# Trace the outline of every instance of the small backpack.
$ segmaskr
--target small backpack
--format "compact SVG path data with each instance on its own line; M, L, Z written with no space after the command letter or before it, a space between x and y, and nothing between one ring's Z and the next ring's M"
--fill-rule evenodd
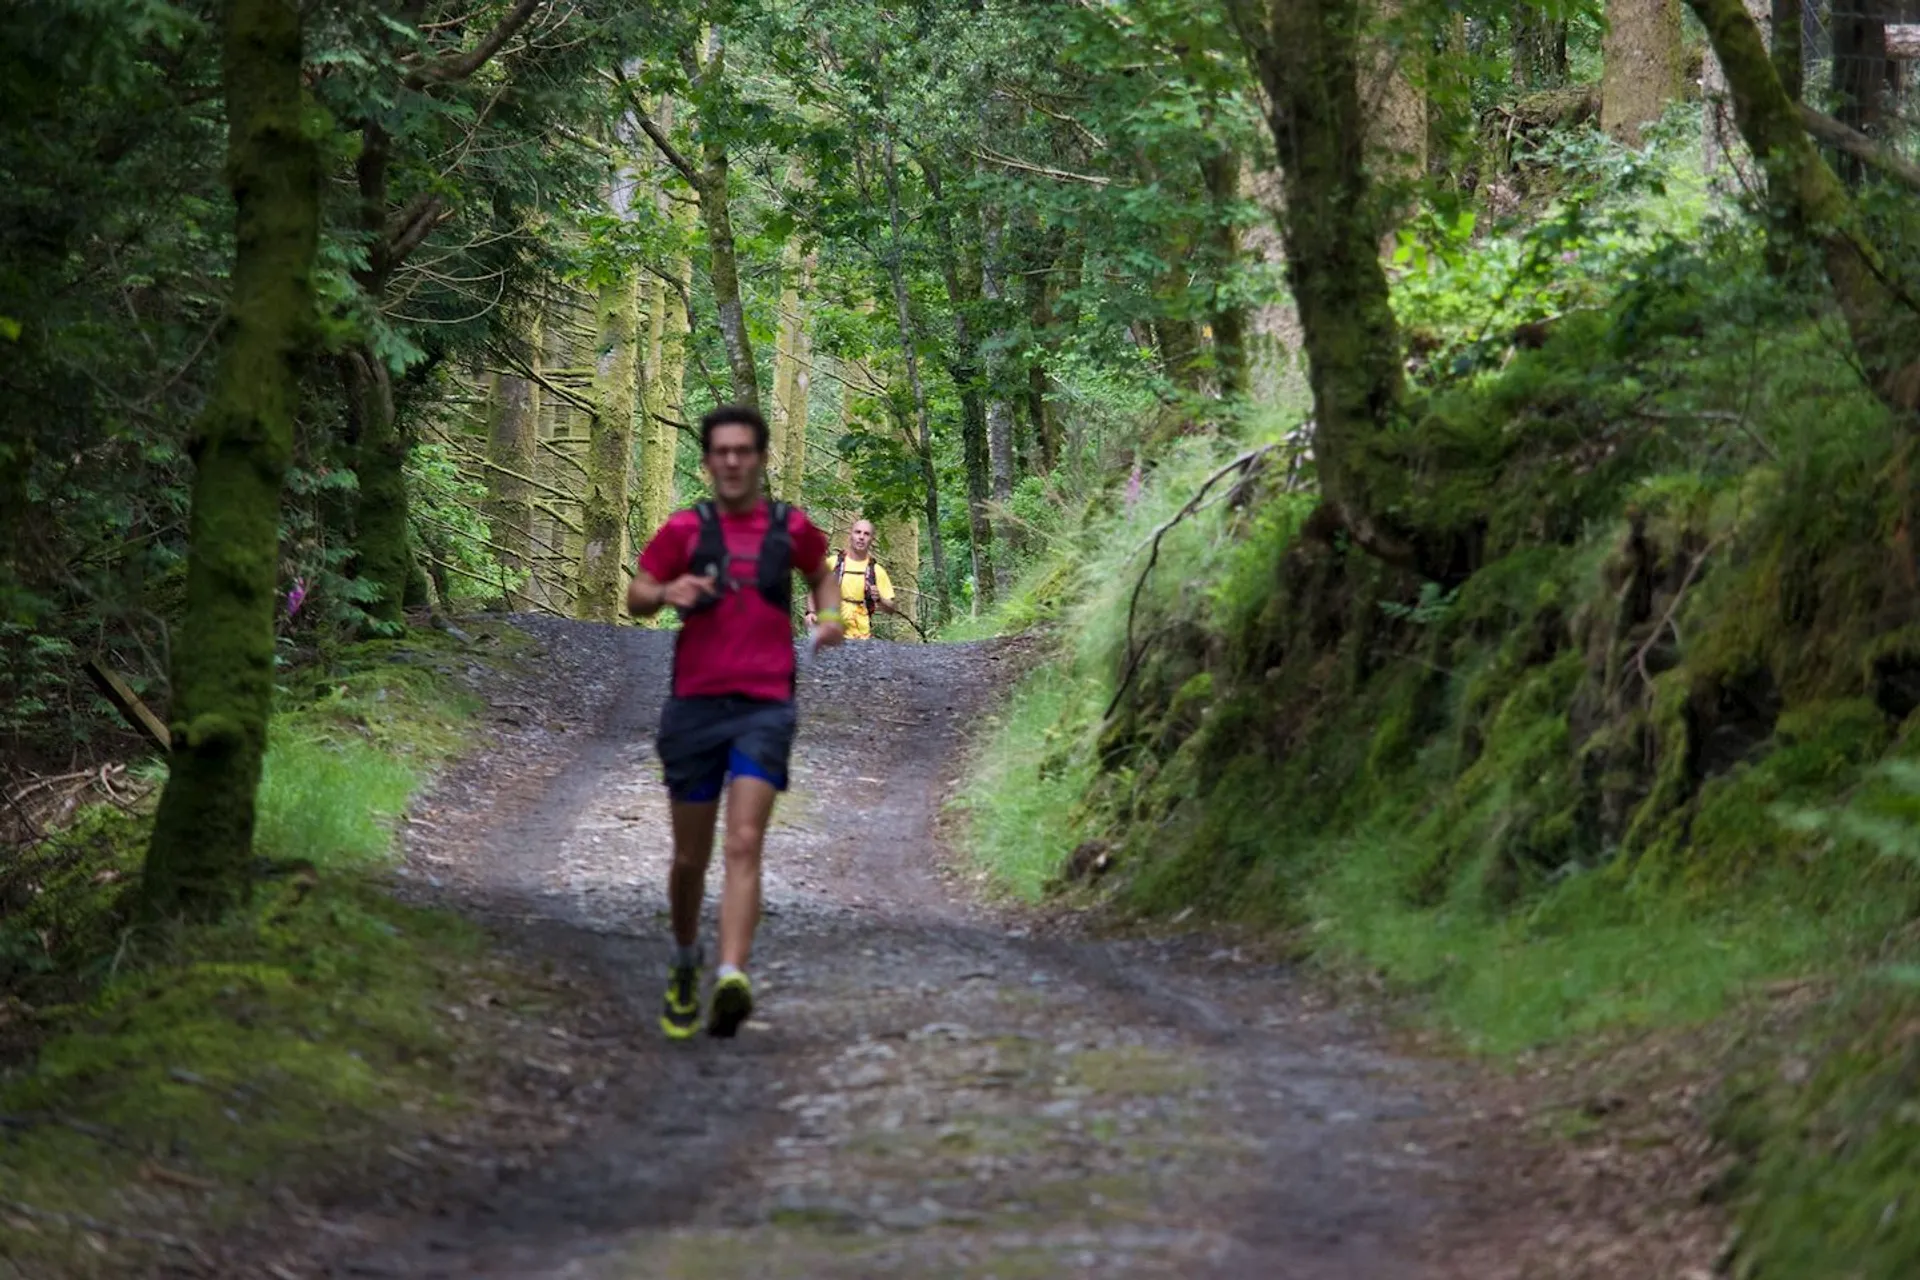
M756 588L767 601L783 613L790 613L792 601L792 543L790 523L791 504L775 500L770 503L769 528L756 555ZM739 587L730 574L733 557L727 547L716 503L706 499L693 508L701 524L687 572L695 575L714 578L720 590L709 593L693 607L679 610L682 620L717 606L725 592Z
M878 594L877 585L877 559L869 553L864 581L864 606L870 615L877 611ZM840 579L846 557L845 549L838 549L835 554L834 567L836 582Z

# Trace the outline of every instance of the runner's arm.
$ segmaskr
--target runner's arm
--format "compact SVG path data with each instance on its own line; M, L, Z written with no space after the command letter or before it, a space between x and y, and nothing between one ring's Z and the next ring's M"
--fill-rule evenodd
M714 588L714 579L684 573L669 583L663 585L642 569L630 581L627 594L628 610L637 617L650 617L666 605L691 609Z
M642 569L629 582L627 594L627 606L630 613L637 617L651 617L665 605L665 587Z
M809 614L832 610L837 611L841 604L839 579L830 562L823 561L813 573L806 575L809 588Z

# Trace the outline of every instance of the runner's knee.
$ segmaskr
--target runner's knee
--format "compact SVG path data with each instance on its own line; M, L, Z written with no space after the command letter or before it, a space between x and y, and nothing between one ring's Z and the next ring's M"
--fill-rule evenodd
M757 866L760 860L763 842L763 834L755 831L730 831L726 834L724 853L728 865Z

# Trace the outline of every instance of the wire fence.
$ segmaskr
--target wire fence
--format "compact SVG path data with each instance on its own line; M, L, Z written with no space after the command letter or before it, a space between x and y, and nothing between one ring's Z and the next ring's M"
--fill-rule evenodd
M1920 146L1920 36L1920 0L1832 0L1828 3L1801 3L1802 99L1856 130L1911 156Z

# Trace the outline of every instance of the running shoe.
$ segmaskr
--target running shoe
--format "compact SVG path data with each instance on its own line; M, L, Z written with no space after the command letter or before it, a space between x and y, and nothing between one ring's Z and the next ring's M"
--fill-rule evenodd
M697 1031L700 1019L699 984L701 970L698 963L684 964L670 964L668 981L660 1024L665 1036L676 1040L690 1038Z
M732 1038L752 1013L753 1001L751 985L746 975L736 970L720 977L714 988L708 1027L709 1034L715 1037Z

